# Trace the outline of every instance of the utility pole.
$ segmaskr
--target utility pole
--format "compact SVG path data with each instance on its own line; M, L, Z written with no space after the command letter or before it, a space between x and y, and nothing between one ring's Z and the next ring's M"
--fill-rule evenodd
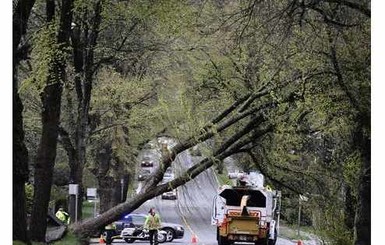
M69 184L69 188L70 202L69 209L70 215L72 222L77 222L78 216L78 199L79 185L77 184Z
M298 238L300 235L300 228L301 214L301 200L299 197L299 205L298 216L298 220L297 233Z
M300 228L301 214L301 210L302 202L304 202L308 201L308 197L301 195L299 195L299 205L298 218L298 222L297 235L299 238L300 234Z
M120 179L121 189L121 202L124 202L123 198L124 200L124 178L122 178Z

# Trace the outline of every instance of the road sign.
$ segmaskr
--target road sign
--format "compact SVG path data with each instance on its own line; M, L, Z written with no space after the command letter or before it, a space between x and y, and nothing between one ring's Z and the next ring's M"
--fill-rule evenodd
M77 184L69 184L69 194L72 195L78 195L78 189L79 185Z
M97 188L87 188L87 199L96 199L97 197Z

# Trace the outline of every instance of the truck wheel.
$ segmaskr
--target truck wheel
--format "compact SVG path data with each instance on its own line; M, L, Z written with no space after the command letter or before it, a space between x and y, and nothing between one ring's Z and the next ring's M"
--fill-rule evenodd
M260 239L256 241L255 244L256 245L267 245L268 244L268 240L266 239Z
M218 238L218 245L229 245L232 243L226 238L228 237L224 237L219 235Z
M274 232L275 236L274 234L274 239L268 239L268 243L266 244L271 245L275 245L277 240L277 231L275 228L275 234Z

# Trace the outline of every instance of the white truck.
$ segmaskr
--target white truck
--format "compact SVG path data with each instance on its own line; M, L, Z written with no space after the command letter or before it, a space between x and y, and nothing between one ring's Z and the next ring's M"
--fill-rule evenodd
M277 238L277 234L279 226L279 213L281 192L273 190L267 186L264 186L264 178L262 174L255 172L249 174L245 174L238 176L237 186L232 186L226 185L221 187L213 200L212 219L212 225L217 226L217 237L218 245L228 245L237 242L249 242L258 245L275 245Z

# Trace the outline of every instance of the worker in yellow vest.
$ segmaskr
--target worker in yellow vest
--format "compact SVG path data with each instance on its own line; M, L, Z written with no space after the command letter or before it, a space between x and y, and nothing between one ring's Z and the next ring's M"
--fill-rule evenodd
M157 245L158 243L157 234L158 236L158 229L162 228L161 227L161 221L159 215L155 212L155 208L151 208L149 212L149 215L147 215L144 225L144 228L148 230L149 230L149 235L150 245L154 245L153 244Z
M56 213L56 217L66 225L68 225L70 222L70 218L68 213L64 211L63 207L60 207Z

